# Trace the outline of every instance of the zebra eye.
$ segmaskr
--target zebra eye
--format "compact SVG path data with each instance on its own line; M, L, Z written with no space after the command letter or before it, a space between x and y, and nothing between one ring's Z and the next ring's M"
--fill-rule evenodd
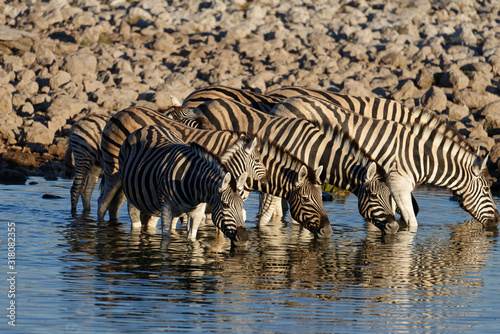
M229 203L227 202L222 202L222 205L223 209L229 209L230 207L229 208Z
M306 203L310 201L310 200L309 196L304 196L303 199L304 202Z
M372 199L376 199L378 197L376 193L370 193L370 198Z

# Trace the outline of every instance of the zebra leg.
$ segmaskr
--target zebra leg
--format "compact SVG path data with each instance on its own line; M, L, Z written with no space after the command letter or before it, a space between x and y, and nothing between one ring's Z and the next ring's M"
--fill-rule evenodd
M84 169L78 165L79 166L75 166L75 175L72 186L70 190L71 198L71 212L74 214L77 210L78 201L84 189L88 179L88 170ZM85 203L84 205L84 211L85 209ZM83 202L83 196L82 199ZM90 205L89 208L90 210Z
M102 221L114 197L117 192L121 187L121 182L119 174L115 173L115 174L108 177L103 178L102 183L104 183L101 188L101 192L98 201L98 220Z
M169 236L173 233L174 233L175 229L172 230L173 213L172 210L171 205L167 202L166 202L162 204L161 215L162 234L165 235Z
M259 195L259 213L258 211L259 219L259 224L268 224L272 217L275 212L276 208L277 199L281 200L280 198L266 193L261 192Z
M148 221L147 222L147 229L150 230L155 230L157 225L157 223L160 218L161 217L154 216L150 216ZM144 221L141 217L141 221L143 224L144 226Z
M91 207L91 199L93 191L101 173L102 173L102 168L101 168L97 166L93 166L90 172L87 177L82 195L82 200L84 211L90 211Z
M120 187L115 194L108 208L109 214L109 219L112 220L118 220L118 215L119 209L124 202L125 204L126 198L122 188Z
M141 228L142 224L141 219L141 214L140 210L136 207L129 201L127 201L127 206L128 212L131 222L131 228L133 229L137 229Z
M195 240L197 235L197 232L202 221L205 215L206 203L200 203L195 209L191 211L187 214L188 218L187 231L187 236L189 240Z
M409 227L414 227L419 226L415 215L411 191L413 190L414 186L408 181L408 177L404 177L404 176L397 172L392 171L389 174L386 182L396 203L399 208L404 221L406 222Z

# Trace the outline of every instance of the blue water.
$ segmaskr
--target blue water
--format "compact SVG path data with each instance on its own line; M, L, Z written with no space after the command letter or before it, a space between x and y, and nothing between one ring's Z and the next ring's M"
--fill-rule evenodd
M328 241L318 241L286 219L266 226L256 226L258 195L253 193L245 204L250 241L246 248L231 250L228 242L214 239L214 226L201 226L197 242L187 243L184 229L168 243L162 243L161 234L131 232L125 206L120 210L120 222L115 224L95 222L95 204L89 217L72 217L70 213L70 180L47 181L42 178L31 178L25 186L0 185L0 218L2 229L0 236L2 287L0 331L16 333L136 333L140 332L259 333L497 333L500 327L500 255L498 232L484 231L463 223L471 217L451 201L448 191L420 188L414 194L421 208L417 232L400 232L395 236L382 238L376 229L363 221L357 210L356 197L324 203L335 233ZM8 223L15 223L15 298L9 298ZM8 325L9 303L15 301L15 327ZM45 194L60 196L52 199L41 198Z

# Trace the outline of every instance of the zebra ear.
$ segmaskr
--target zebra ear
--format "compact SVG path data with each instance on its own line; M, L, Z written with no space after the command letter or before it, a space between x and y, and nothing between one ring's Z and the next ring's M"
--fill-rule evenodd
M231 180L231 175L228 171L224 176L224 177L220 184L219 191L220 192L224 191L229 185L229 184Z
M240 175L240 176L237 180L237 189L240 191L242 191L246 182L248 176L248 172L246 170L244 173Z
M487 170L487 166L488 156L486 156L481 162L478 157L477 161L474 163L474 167L473 169L476 175L476 176L480 176L481 174Z
M322 183L321 180L321 176L323 169L323 165L320 165L315 171L316 179L318 183Z
M181 103L175 96L171 95L170 94L171 105L174 106L179 106L183 105Z
M308 169L306 165L302 165L298 173L297 181L295 185L297 187L301 185L306 180L308 173Z
M257 137L254 137L252 141L247 144L245 148L248 153L252 152L254 150L257 145Z
M377 165L375 161L371 162L368 168L366 175L367 181L368 181L372 180L375 176L377 172Z

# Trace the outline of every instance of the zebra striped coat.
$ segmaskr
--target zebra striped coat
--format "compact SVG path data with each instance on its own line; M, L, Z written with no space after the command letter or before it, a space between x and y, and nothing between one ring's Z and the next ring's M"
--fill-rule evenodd
M71 197L71 210L73 214L76 213L79 197L81 196L84 211L90 211L91 205L91 196L98 179L102 172L102 168L100 142L103 129L111 116L96 114L91 114L81 119L72 126L68 148L66 152L66 158L68 161L72 157L74 161L74 167L75 177L70 191Z
M459 133L455 129L451 127L435 113L428 109L417 107L410 109L406 107L402 104L393 100L375 97L360 97L328 91L324 91L302 87L292 86L294 87L285 87L271 91L266 94L268 100L266 102L269 106L271 101L282 100L292 97L301 96L311 96L326 100L334 104L363 116L369 117L377 119L388 120L410 125L417 124L427 125L433 127L437 131L446 137L458 143L464 148L474 153L474 147ZM423 123L422 118L425 120ZM429 125L430 122L434 123Z
M120 150L119 159L123 189L128 200L144 214L157 217L161 212L163 232L168 234L174 217L194 210L201 204L207 202L212 208L213 223L236 245L242 245L249 239L244 224L243 201L240 195L247 177L247 172L242 173L236 182L230 184L231 174L225 172L220 160L195 143L185 144L179 136L165 128L158 126L146 126L135 131L126 139ZM237 157L239 149L230 147L223 157L226 161ZM240 148L245 144L243 140L239 140L234 144ZM189 232L193 229L192 219L188 227Z
M101 143L104 165L104 186L99 199L98 218L102 220L109 208L110 219L116 219L118 209L125 200L122 195L118 162L118 153L121 145L128 135L135 130L146 125L160 125L168 128L179 135L186 142L194 142L204 147L212 153L218 156L238 139L239 135L235 132L202 130L190 128L169 119L153 110L142 107L132 107L121 111L111 118L104 130ZM274 144L264 143L261 150L262 162L269 173L267 183L247 181L248 190L254 190L267 189L277 195L281 195L291 203L290 208L291 215L304 226L318 235L328 237L332 232L326 213L322 205L320 185L315 171L299 161L293 165L294 169L288 169L287 179L277 179L278 166L285 166L285 161L298 159L281 148L271 149Z
M358 204L367 201L377 202L378 207L384 208L383 212L370 211L373 216L367 217L375 222L377 226L390 233L396 232L398 228L391 205L390 193L384 183L384 171L360 148L356 142L343 135L340 126L334 129L325 127L322 131L313 123L296 118L276 117L259 111L241 103L230 100L221 99L208 101L196 108L210 120L217 129L229 129L255 135L260 138L267 138L285 147L293 154L304 160L307 164L316 166L321 165L325 166L322 176L321 181L349 190L358 195ZM368 168L372 163L379 176L368 178ZM369 190L385 188L387 190L372 194ZM371 183L377 184L372 188Z
M405 221L411 226L416 226L417 222L413 209L411 198L411 192L418 183L425 183L445 187L451 190L463 208L487 227L498 226L500 217L487 182L482 173L486 167L486 158L483 162L476 154L464 148L463 144L454 141L432 126L439 127L428 114L422 114L421 121L412 125L364 117L337 106L325 100L310 96L297 96L285 100L276 106L271 113L283 116L294 116L316 121L321 126L329 127L339 125L347 131L350 137L359 142L388 173L387 183Z

